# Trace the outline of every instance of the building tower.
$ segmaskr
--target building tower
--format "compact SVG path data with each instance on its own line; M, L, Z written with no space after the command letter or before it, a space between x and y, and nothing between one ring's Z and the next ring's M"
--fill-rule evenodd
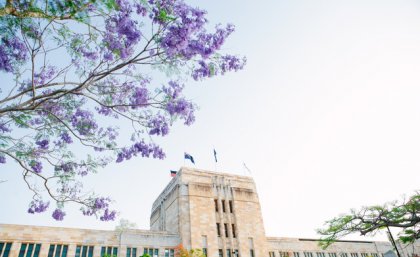
M184 247L189 248L200 248L210 257L254 257L267 256L266 249L266 240L259 200L254 181L251 177L197 170L197 169L182 168L154 202L150 222L152 230L162 230L178 234Z

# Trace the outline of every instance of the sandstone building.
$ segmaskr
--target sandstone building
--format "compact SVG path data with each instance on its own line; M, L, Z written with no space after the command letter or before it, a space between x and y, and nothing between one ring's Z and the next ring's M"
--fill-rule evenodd
M137 257L147 252L151 257L174 257L174 248L180 244L189 249L194 248L202 249L210 257L369 257L384 257L393 250L389 242L339 241L324 251L319 248L316 239L266 237L259 200L254 181L250 177L205 171L183 167L157 198L153 204L150 220L150 230L141 230L113 231L17 225L0 224L0 257L101 257L106 254L122 257ZM399 250L406 257L412 257L420 254L420 243Z

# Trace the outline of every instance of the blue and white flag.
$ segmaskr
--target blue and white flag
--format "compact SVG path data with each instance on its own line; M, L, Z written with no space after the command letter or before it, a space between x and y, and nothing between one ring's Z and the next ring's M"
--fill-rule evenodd
M184 153L184 157L185 159L189 159L193 164L195 164L194 159L191 155L185 152Z

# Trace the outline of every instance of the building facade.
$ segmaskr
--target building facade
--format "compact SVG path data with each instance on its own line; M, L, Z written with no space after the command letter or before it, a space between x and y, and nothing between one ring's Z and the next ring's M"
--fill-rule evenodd
M318 248L318 241L314 239L266 237L256 185L251 177L206 171L188 168L182 168L166 187L153 203L150 220L150 230L133 229L122 231L90 230L84 229L34 226L0 224L0 257L101 257L106 254L121 257L137 257L147 252L151 257L174 257L176 247L181 244L187 249L200 248L208 257L369 257L387 257L392 251L391 243L386 242L352 241L340 241L332 245L325 251ZM420 243L399 249L404 257L412 257L420 254Z

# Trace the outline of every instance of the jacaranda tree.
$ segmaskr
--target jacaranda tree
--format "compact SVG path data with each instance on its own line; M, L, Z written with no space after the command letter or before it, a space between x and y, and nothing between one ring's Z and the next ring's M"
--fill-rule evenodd
M153 142L153 138L168 135L171 125L178 119L186 125L193 124L196 105L183 95L184 84L188 77L198 80L242 69L246 59L228 54L222 54L220 50L226 39L234 30L233 25L209 27L205 11L191 6L180 0L0 0L0 74L2 83L0 89L0 163L12 161L23 169L23 178L34 195L27 212L40 213L46 211L53 204L52 217L61 221L65 215L64 207L70 202L80 204L82 213L105 221L115 219L116 212L110 208L110 198L93 194L86 194L81 183L83 177L112 162L122 162L137 156L161 159L165 157L163 149ZM120 133L116 123L130 122L130 130ZM159 82L149 74L164 74L165 82Z
M396 228L401 230L398 235L398 239L403 243L412 243L420 238L420 191L417 191L411 196L400 201L396 201L380 205L364 207L359 210L351 210L350 214L345 214L327 221L324 228L318 230L318 233L322 235L321 245L325 248L337 240L347 235L354 233L359 233L364 236L367 235L374 235L381 230L385 230L389 232L389 228Z

